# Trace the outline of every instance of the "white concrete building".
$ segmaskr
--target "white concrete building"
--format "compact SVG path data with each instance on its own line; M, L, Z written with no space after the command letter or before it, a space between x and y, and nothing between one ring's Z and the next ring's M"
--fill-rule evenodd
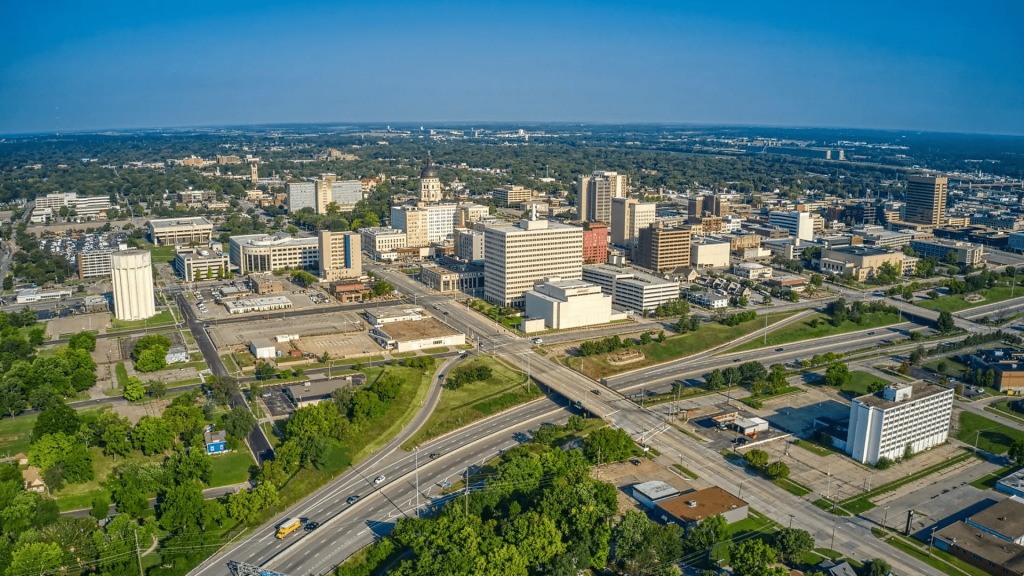
M772 267L754 262L740 262L733 265L732 269L732 273L739 277L758 281L772 279Z
M235 300L226 303L225 307L229 314L239 314L253 312L263 312L282 309L287 309L293 306L291 300L284 296L268 296L259 298Z
M254 357L258 359L276 358L276 348L270 340L265 338L258 338L250 342L249 348Z
M703 291L696 292L690 292L686 295L688 301L709 309L720 309L728 306L729 298L714 293Z
M316 184L312 182L291 182L286 184L286 190L288 201L288 208L290 213L295 213L304 208L309 208L315 211L317 207L316 190Z
M352 206L362 199L362 184L360 180L346 180L342 181L336 181L331 183L332 197L332 201L343 207Z
M679 490L663 481L653 480L632 485L632 493L634 498L649 509L656 509L656 503L673 497L679 494Z
M35 199L35 210L49 209L52 214L59 213L59 209L65 207L75 212L77 218L86 219L94 219L105 215L112 205L108 196L81 196L74 192L63 193L59 192L54 192Z
M153 272L150 252L146 250L128 250L116 252L111 255L111 271L115 317L119 320L129 321L146 319L155 316L155 293L153 281Z
M391 206L391 227L407 232L407 242L411 246L426 245L421 243L424 239L426 243L443 242L452 238L458 211L458 204L441 204L425 205L421 204L417 206ZM425 212L426 234L417 244L412 244L412 239L419 236L412 228L422 226Z
M804 212L800 212L794 211L790 212L778 211L769 212L769 224L789 230L793 236L802 240L813 240L814 223L811 214Z
M747 219L733 215L726 215L722 217L722 231L726 233L731 233L740 231L742 229L742 225Z
M485 229L485 297L489 302L505 306L523 306L523 293L532 289L535 283L547 277L557 277L567 280L580 279L582 275L583 251L583 228L544 220L524 219L516 226L490 226Z
M469 261L483 261L485 254L485 236L483 230L474 230L462 228L457 228L455 231L455 254L458 259Z
M635 198L612 198L610 231L611 235L611 243L620 246L634 247L636 245L640 229L646 228L656 220L656 203L641 202Z
M697 269L728 268L730 262L731 246L731 242L712 237L694 237L691 242L690 251L690 266Z
M296 269L317 270L319 266L319 241L317 237L296 238L284 232L279 232L273 235L259 234L232 236L228 245L231 265L237 266L242 274L253 272L271 272L287 268Z
M554 276L534 285L534 289L524 293L525 308L526 316L530 318L543 318L546 327L552 329L566 329L584 326L610 323L612 314L612 298L602 292L601 287L581 280L563 280Z
M158 246L171 246L181 244L185 245L196 244L207 244L211 241L214 227L210 221L203 217L181 217L183 218L149 220L148 224L151 241Z
M419 320L392 322L379 326L370 327L369 336L383 348L390 351L401 353L442 346L457 346L465 344L465 335L432 317L425 317Z
M388 227L372 227L360 229L362 247L376 260L396 260L398 255L398 250L406 247L406 232Z
M858 397L852 401L846 451L858 462L874 465L883 457L893 460L903 457L908 448L915 453L943 443L947 440L950 422L954 389L917 381L913 383L891 383L882 392Z
M604 293L611 296L614 305L633 311L649 311L664 303L679 299L679 285L677 281L664 279L636 269L615 267L610 265L600 264L583 267L583 279L600 287Z

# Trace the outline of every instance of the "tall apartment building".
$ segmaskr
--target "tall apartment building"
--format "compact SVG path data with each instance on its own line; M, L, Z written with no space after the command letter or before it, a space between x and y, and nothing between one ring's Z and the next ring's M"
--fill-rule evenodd
M580 220L609 223L611 219L612 198L625 198L627 190L626 176L608 171L596 171L590 176L580 176L578 190L578 215Z
M108 249L104 250L95 250L90 252L82 251L78 252L77 257L77 263L79 278L84 279L94 277L101 277L110 276L111 272L111 256L114 251L113 249Z
M310 208L315 211L317 209L316 186L313 182L290 182L286 184L286 191L288 199L288 208L290 213L295 213L304 208Z
M611 223L611 240L612 244L625 247L632 247L636 245L639 231L654 222L656 217L656 204L639 202L637 198L613 198L612 202Z
M790 212L774 211L769 214L769 224L783 228L788 230L793 236L802 240L813 240L814 234L814 224L811 213L794 211Z
M531 189L516 185L505 185L492 191L492 196L498 204L510 207L529 200L535 195L535 191Z
M630 310L643 311L652 310L667 302L680 299L678 282L664 279L633 269L616 267L608 265L588 265L583 268L582 276L584 280L601 287L602 292L612 297L612 303Z
M332 201L337 203L342 207L353 205L362 199L362 184L360 180L340 180L332 183L331 187L332 197Z
M238 266L242 274L253 272L271 272L288 268L296 269L317 270L319 266L319 239L315 237L305 238L295 238L283 231L273 235L259 234L234 236L230 238L229 251L231 265Z
M442 242L453 237L459 205L455 204L432 204L428 205L421 202L415 206L403 205L391 207L391 227L405 231L407 238L407 247L419 247L426 246L433 242Z
M583 242L583 260L584 264L591 264L608 262L608 228L606 224L597 222L588 222L584 223Z
M689 226L671 228L665 227L663 223L655 222L647 227L640 229L637 243L635 263L639 266L656 272L671 269L690 266L690 249L692 237L692 230Z
M920 382L916 383L891 383L880 392L859 397L852 401L846 445L846 452L859 462L874 465L883 457L893 460L903 457L908 448L915 453L943 443L947 438L950 422L954 389Z
M319 257L319 278L331 282L343 279L359 278L362 274L361 251L361 235L357 232L332 232L324 230L319 233L318 239Z
M171 219L157 219L148 221L150 239L156 246L172 246L178 244L207 244L211 241L214 225L204 217L184 217Z
M525 292L532 289L535 283L547 277L558 277L566 280L582 278L582 228L549 221L523 218L517 226L490 226L485 229L485 296L488 301L503 306L523 306Z
M155 294L153 280L153 272L150 252L146 250L126 250L111 254L111 276L115 319L129 321L146 319L155 316Z
M703 195L689 198L687 205L687 213L689 218L698 218L707 215L718 217L722 217L729 213L730 207L728 200L719 195Z
M407 247L407 240L405 232L388 227L361 228L361 246L377 260L392 260L397 258L397 251Z
M429 152L425 166L421 172L419 186L420 202L440 202L443 198L443 193L440 182L438 170L434 166Z
M907 181L905 214L903 218L906 222L938 226L942 225L945 214L947 195L948 180L946 177L915 175L910 175Z
M983 249L981 245L960 241L932 238L934 239L910 239L909 246L923 258L934 257L941 260L946 257L948 253L954 252L958 263L972 266L983 262Z
M333 175L325 175L321 179L314 180L315 198L316 205L315 210L317 214L325 214L327 211L327 207L333 200L333 192L332 187L336 177Z

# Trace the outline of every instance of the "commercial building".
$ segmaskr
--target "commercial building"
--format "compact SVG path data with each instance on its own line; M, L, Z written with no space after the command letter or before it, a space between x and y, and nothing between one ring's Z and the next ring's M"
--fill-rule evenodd
M319 279L331 282L344 279L358 278L362 275L361 250L361 234L357 232L331 232L323 229L318 236L319 264Z
M492 196L499 205L510 207L529 200L535 195L535 191L518 185L504 185L499 188L492 190Z
M420 307L410 307L391 306L382 308L371 308L363 310L362 313L366 318L370 326L379 327L389 323L397 322L416 321L423 319L424 315L422 313L424 309Z
M630 310L646 312L655 309L660 305L670 301L679 299L679 282L672 280L668 280L634 269L620 268L608 265L590 265L583 268L582 279L599 287L603 292L611 297L612 304Z
M383 348L391 352L401 353L442 346L457 346L465 344L465 335L431 317L425 317L419 320L392 322L370 328L369 335Z
M860 237L864 245L880 248L891 248L896 249L908 245L915 235L908 231L894 231L888 230L881 226L873 225L865 225L853 229L849 232L855 237Z
M56 213L62 208L68 208L76 213L77 218L84 219L92 219L106 216L106 213L112 206L109 196L81 196L74 192L65 193L59 192L54 192L35 199L35 210L49 209L51 213Z
M388 227L372 227L360 229L362 247L377 260L397 260L398 249L406 248L406 232Z
M672 521L685 528L689 528L706 519L720 514L728 525L747 518L749 507L746 502L717 486L708 488L686 493L657 502L654 515L659 517L665 522Z
M455 255L458 259L471 262L476 262L483 261L485 254L484 250L485 242L485 235L483 230L479 230L462 228L456 228L454 232Z
M487 206L470 202L458 204L455 220L455 225L463 227L470 226L474 223L490 217L490 208Z
M990 369L994 372L995 378L994 387L1003 394L1018 395L1024 394L1024 352L1010 348L1001 348L997 349L980 349L966 357L968 366L972 369L986 371Z
M612 309L612 297L603 293L601 287L582 280L565 280L555 277L551 277L535 284L533 289L524 293L525 309L527 318L543 318L546 328L559 330L591 325L605 324L611 321Z
M230 238L229 247L230 263L238 268L243 275L253 272L271 272L288 268L294 269L317 270L319 266L319 241L317 237L296 238L284 232L279 232L273 235L259 234L234 236Z
M732 273L739 277L758 281L771 279L772 275L772 267L753 262L740 262L733 265L732 269Z
M588 222L584 224L583 239L583 260L584 264L594 264L607 262L608 258L608 228L606 224L598 222Z
M316 190L316 184L312 182L290 182L286 184L286 190L288 201L288 209L290 213L295 213L305 208L309 208L316 212L317 207Z
M720 309L728 306L729 298L712 292L703 291L687 292L687 301L709 309Z
M461 292L469 294L480 294L484 288L485 274L483 266L468 264L448 264L441 266L420 266L420 281L429 287L441 293L456 293Z
M687 208L688 217L693 221L707 215L717 217L723 217L730 211L730 205L727 199L718 195L706 194L708 195L699 195L688 199Z
M110 249L101 249L103 250L83 251L77 252L77 260L78 274L80 279L109 276L111 269L111 254L115 251Z
M45 301L61 300L72 296L73 292L69 289L58 289L42 291L34 288L19 290L16 294L16 304L24 304Z
M947 200L947 191L948 181L946 177L915 175L909 175L907 181L905 214L902 219L906 222L937 226L943 225Z
M255 358L259 359L272 358L276 357L276 347L266 338L259 338L251 341L248 348Z
M850 411L849 433L847 440L847 453L858 462L874 465L883 457L892 460L903 457L908 449L914 453L931 448L946 441L950 424L954 389L917 381L917 383L890 383L881 392L866 395L853 399Z
M641 202L635 198L613 198L611 216L611 242L615 245L629 247L635 247L641 229L646 228L656 220L656 203Z
M964 520L953 523L933 533L933 544L939 549L990 574L1017 576L1024 574L1024 500L1017 496L1011 496L969 516Z
M342 207L353 206L363 198L362 191L362 185L360 180L342 180L331 183L332 201L338 204Z
M943 260L951 251L955 254L957 263L973 266L979 264L983 261L983 247L979 245L961 241L934 239L912 239L909 244L914 251L924 258L933 257Z
M531 215L531 219L522 219L517 226L490 226L485 229L485 297L489 302L504 306L523 306L523 293L532 289L537 281L553 276L565 279L580 279L582 274L582 258L583 230L578 227L538 219Z
M403 205L391 207L391 227L405 231L407 247L419 247L428 245L435 242L443 242L452 238L459 206L455 204L440 204L426 205L422 203L415 206Z
M731 246L730 242L712 237L704 237L700 238L694 237L690 247L690 262L687 266L699 269L727 268L730 262Z
M612 198L625 198L627 189L626 176L609 171L595 171L589 176L580 176L578 183L578 220L609 223L611 219Z
M996 490L1020 498L1024 498L1024 470L1018 470L1003 477L996 482Z
M137 249L117 252L111 255L111 267L112 287L115 317L119 320L130 321L146 319L155 316L155 293L153 281L153 272L150 251Z
M148 224L150 238L154 245L160 246L175 245L207 244L211 241L214 227L212 223L203 217L187 217L183 218L150 220Z
M235 300L225 304L226 309L229 314L239 314L253 312L263 312L290 308L294 305L286 296L269 296L259 298Z
M769 225L778 226L789 231L791 235L802 240L813 240L814 234L814 225L811 213L794 211L790 212L774 211L769 214Z
M229 270L229 256L220 250L204 248L176 248L173 265L176 274L187 281L208 280L214 278L223 278Z
M823 274L830 275L842 275L849 274L858 281L862 282L873 277L883 264L887 263L895 267L902 275L905 256L901 251L892 250L861 245L852 245L835 248L822 248L820 255L820 269Z
M323 401L328 401L332 399L333 392L343 387L350 386L363 386L366 382L366 375L362 373L356 373L326 380L306 381L302 383L284 387L285 392L297 408L301 408L318 404Z
M107 312L109 309L109 301L103 296L86 296L83 300L81 306L81 312L88 313Z
M676 227L667 227L661 222L656 222L639 230L635 262L639 266L657 272L683 267L689 267L691 263L690 253L692 237L692 230L690 226Z
M1013 251L1019 253L1024 252L1024 232L1013 232L1008 235L1008 248Z
M679 495L679 490L664 482L654 480L631 485L632 494L635 499L648 508L652 509L656 507L656 503Z
M439 172L433 164L431 156L428 151L428 157L425 165L420 175L419 192L421 202L440 202L443 198L443 193L439 178Z
M283 289L281 281L277 277L272 274L266 273L260 274L251 274L249 277L249 283L254 293L261 295L281 293Z

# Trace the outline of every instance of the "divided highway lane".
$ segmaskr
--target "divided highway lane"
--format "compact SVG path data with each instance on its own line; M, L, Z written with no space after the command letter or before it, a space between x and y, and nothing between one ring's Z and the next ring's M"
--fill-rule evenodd
M267 524L254 531L241 541L209 559L191 572L191 576L229 576L227 562L231 560L270 566L292 576L321 573L303 565L298 572L285 570L276 564L296 567L296 563L320 562L328 569L370 542L375 533L366 529L388 519L388 514L409 513L409 507L403 503L416 496L406 477L414 468L414 456L397 447L408 435L404 432L398 439ZM422 504L426 503L427 487L446 478L459 479L467 464L478 463L481 458L513 445L523 438L516 434L525 427L533 428L545 422L559 422L569 416L557 402L542 398L462 429L423 445L420 454ZM296 533L282 540L275 539L276 526L283 517L305 517L322 524L315 532ZM350 506L345 502L351 495L360 495L360 501ZM381 474L387 479L376 487L372 480ZM432 462L429 457L430 453L440 454ZM330 547L329 554L325 556L323 546ZM468 452L458 450L472 444Z

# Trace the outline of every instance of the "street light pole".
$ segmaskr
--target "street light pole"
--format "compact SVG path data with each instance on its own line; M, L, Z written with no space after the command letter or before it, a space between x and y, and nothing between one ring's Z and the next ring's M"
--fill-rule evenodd
M416 494L416 515L418 516L420 504L419 503L419 499L420 493L419 489L418 472L418 455L419 447L417 446L414 450L414 462L415 472Z

